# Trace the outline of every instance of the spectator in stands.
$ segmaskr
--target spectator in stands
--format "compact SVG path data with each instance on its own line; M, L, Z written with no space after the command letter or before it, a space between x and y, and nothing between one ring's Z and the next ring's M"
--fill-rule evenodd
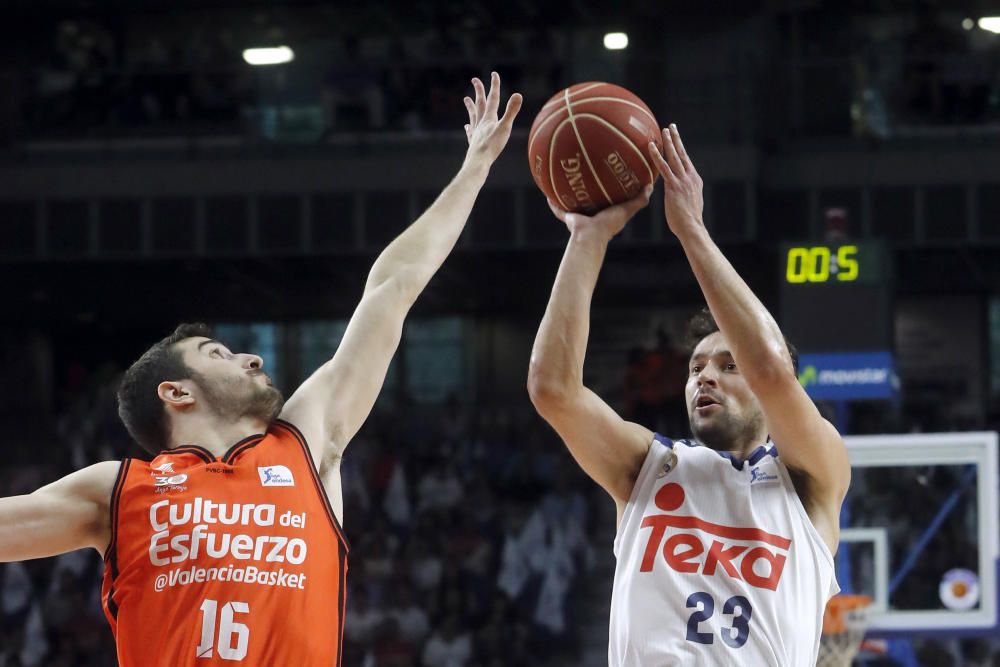
M420 645L427 635L430 629L430 621L426 610L415 601L412 588L405 580L396 586L389 614L395 621L402 638L414 645Z
M450 613L444 620L440 628L433 633L429 638L422 654L423 663L424 667L466 667L472 657L472 639L468 632L462 632L459 625L458 616Z

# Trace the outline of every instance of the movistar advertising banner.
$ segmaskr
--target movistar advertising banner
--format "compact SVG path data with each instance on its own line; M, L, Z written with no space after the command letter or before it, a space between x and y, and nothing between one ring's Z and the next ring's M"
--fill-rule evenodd
M799 361L799 381L814 400L837 400L882 399L893 398L898 388L892 352L867 352L863 353L801 354Z

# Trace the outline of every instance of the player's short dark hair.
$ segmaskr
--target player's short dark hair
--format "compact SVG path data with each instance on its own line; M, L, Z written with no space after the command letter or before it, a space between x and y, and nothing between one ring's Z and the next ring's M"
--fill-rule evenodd
M718 331L719 327L707 306L693 315L688 322L687 335L687 350L689 355L693 352L696 346L707 336ZM799 357L796 347L785 337L784 341L792 361L794 371L797 375L799 371Z
M157 386L164 381L185 379L191 377L193 372L184 361L181 352L175 345L186 339L194 337L213 337L210 327L202 323L182 323L169 335L152 346L125 371L117 393L119 415L126 428L135 441L154 456L169 445L169 425L165 408L157 393Z

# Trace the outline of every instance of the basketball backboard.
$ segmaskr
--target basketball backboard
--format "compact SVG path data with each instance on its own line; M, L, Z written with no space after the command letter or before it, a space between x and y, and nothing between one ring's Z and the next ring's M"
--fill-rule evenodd
M998 502L997 434L992 432L963 433L850 436L845 438L852 467L852 484L843 508L841 544L836 559L838 580L844 592L864 594L874 598L869 637L985 634L998 627Z

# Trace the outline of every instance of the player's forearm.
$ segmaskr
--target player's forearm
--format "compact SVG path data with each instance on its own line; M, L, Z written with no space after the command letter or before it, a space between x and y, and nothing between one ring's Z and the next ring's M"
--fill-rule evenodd
M443 263L454 247L466 224L476 199L488 176L490 163L482 159L470 155L458 173L426 211L383 250L370 271L366 288L366 292L391 279L400 280L403 291L413 299L417 297Z
M762 382L774 377L777 371L783 373L790 368L783 337L777 324L763 304L753 293L702 226L693 226L678 237L717 324L728 340L735 360L749 383Z
M609 240L596 230L582 229L571 235L556 277L547 307L535 340L530 361L528 387L533 401L556 400L582 388L583 367L589 332L590 308L593 294Z

